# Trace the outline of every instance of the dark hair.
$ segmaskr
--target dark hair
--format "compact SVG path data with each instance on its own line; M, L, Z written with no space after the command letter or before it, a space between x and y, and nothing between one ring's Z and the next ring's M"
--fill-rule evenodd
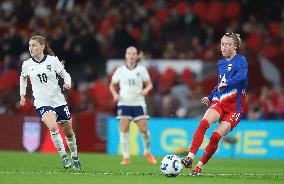
M144 55L143 51L138 52L138 49L134 46L130 46L125 50L132 48L136 49L137 53L137 58L136 62L138 63L142 61L144 59Z
M224 36L232 38L234 41L235 47L237 52L238 51L240 50L241 42L240 34L234 33L225 33Z
M31 40L35 40L40 43L40 44L45 46L43 51L45 55L46 54L51 55L51 56L55 56L55 55L51 48L50 48L46 39L44 36L36 35L34 36L33 36L29 39ZM65 61L63 60L59 61L64 65Z

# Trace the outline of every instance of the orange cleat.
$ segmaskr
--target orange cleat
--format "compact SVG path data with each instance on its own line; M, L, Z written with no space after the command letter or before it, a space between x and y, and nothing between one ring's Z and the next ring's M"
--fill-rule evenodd
M131 163L129 158L123 158L121 162L120 163L120 164L125 165L127 165Z
M153 164L153 165L157 163L156 159L154 157L151 153L148 152L143 155L147 158L147 159L149 163L149 164Z

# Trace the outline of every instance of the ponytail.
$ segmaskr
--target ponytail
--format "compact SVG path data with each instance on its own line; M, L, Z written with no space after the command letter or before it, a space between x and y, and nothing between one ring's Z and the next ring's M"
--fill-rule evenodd
M45 42L45 47L43 52L44 52L49 55L54 56L55 56L54 52L52 51L47 42Z
M140 51L138 54L136 62L138 63L142 61L145 57L143 51Z

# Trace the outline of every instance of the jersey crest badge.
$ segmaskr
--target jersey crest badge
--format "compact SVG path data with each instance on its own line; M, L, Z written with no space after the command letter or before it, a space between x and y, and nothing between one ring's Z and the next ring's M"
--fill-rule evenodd
M46 65L48 70L51 71L51 65Z
M232 64L228 64L228 71L231 71L232 67Z

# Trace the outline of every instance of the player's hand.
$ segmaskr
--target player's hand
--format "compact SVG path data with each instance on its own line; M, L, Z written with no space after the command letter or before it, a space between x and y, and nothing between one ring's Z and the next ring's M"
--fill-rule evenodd
M63 87L65 89L71 89L71 84L64 84Z
M208 97L204 97L201 99L201 103L206 105L209 106L210 102L209 98Z
M24 96L21 96L20 105L23 106L26 104L26 100Z
M144 89L140 92L140 95L145 96L147 96L149 92L148 90Z
M220 83L218 86L218 91L222 90L223 88L227 87L227 84L225 83Z

